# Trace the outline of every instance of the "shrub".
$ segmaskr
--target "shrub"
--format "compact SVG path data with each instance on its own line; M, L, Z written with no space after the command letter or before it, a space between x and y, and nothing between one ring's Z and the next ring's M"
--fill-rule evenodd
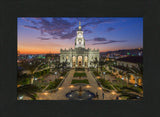
M112 90L114 88L112 87L110 82L104 79L98 79L98 80L104 88L106 88Z
M57 79L54 81L49 83L49 85L47 89L47 90L51 89L55 89L59 84L62 80L63 79Z
M98 73L95 71L93 71L93 74L96 76L100 76L100 73Z

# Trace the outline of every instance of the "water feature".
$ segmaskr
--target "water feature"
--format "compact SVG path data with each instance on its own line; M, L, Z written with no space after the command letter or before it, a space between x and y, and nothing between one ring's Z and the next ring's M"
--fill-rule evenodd
M67 98L69 98L69 100L92 100L90 99L95 98L95 94L91 92L88 90L82 90L82 87L81 84L78 90L74 90L70 92L69 91L66 95Z

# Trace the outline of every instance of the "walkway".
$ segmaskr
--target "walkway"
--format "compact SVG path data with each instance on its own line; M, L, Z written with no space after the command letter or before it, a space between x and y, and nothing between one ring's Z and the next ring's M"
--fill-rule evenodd
M75 70L71 70L68 75L64 81L62 85L58 90L57 92L50 93L46 92L42 93L38 93L38 94L39 99L37 100L68 100L65 95L70 91L76 89L80 88L79 87L71 85L71 82L73 78L73 73L74 75ZM83 86L82 89L86 89L89 90L94 93L98 92L99 97L98 99L96 98L93 100L103 100L102 94L103 92L102 88L99 87L96 81L92 75L90 70L89 73L86 69L85 71L87 75L87 78L89 82L90 87L89 85L89 87ZM104 100L112 100L116 98L115 95L112 94L108 92L104 92Z

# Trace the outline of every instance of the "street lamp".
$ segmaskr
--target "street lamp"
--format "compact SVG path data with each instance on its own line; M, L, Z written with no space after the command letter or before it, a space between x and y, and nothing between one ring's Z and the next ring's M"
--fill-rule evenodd
M103 72L104 76L105 79L105 74L107 73Z
M55 72L55 77L56 79L57 72Z

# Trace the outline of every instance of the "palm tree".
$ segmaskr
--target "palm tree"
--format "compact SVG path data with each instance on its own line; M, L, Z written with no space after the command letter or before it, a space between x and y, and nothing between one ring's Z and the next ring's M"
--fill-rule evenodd
M17 88L17 96L21 95L25 95L33 99L34 100L36 100L36 92L40 89L36 86L31 84L27 85L25 85Z
M127 82L127 86L128 86L130 78L131 78L131 75L128 73L126 73Z
M138 64L138 67L132 66L132 69L131 67L130 72L136 75L137 76L142 78L143 76L143 65L142 64Z
M99 62L97 58L95 58L95 61L94 59L93 63L96 67L97 64L97 72L98 74L98 69L99 65L98 67L99 63Z
M61 63L56 61L54 64L55 66L55 70L57 70L58 75L60 72L61 67Z
M105 61L101 60L100 59L99 64L101 71L101 76L102 74L102 69L105 64Z
M21 61L23 62L19 65L26 70L29 70L32 77L31 80L31 84L33 84L34 74L37 69L42 63L38 60L34 60L29 62L25 61Z

